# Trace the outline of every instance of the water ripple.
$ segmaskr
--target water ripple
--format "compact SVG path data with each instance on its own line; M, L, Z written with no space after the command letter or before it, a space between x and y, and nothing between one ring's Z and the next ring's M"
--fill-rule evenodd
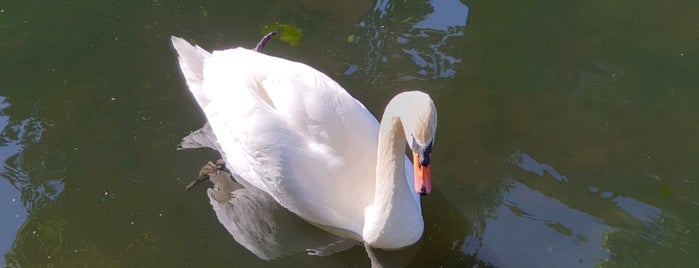
M368 50L363 58L364 62L350 65L344 73L351 76L359 69L363 70L365 74L371 74L375 75L385 69L385 65L396 64L409 66L411 60L415 68L413 73L397 73L395 79L402 81L447 78L452 77L456 72L456 67L462 60L446 50L448 41L454 37L463 35L469 12L469 7L457 0L439 1L428 1L411 5L398 4L389 0L383 0L376 3L372 12L359 23L359 27L363 29L364 33L357 35L361 38L355 43L368 45ZM419 15L413 17L404 17L404 12L410 9L415 9Z
M568 179L562 175L549 165L537 162L536 160L529 155L516 150L511 157L515 164L524 170L527 171L533 172L540 176L543 176L545 171L557 181L562 182L568 182Z
M0 175L4 180L0 183L2 196L7 198L0 199L0 215L6 215L0 218L0 225L7 228L1 228L0 235L0 255L8 251L13 242L17 232L29 215L33 215L37 210L56 200L64 189L63 177L65 169L63 155L57 149L44 145L38 144L45 129L45 123L40 119L36 110L23 119L17 119L15 115L10 115L7 110L11 106L7 99L0 95L0 164Z
M503 199L503 205L498 208L496 216L486 220L485 230L480 234L468 237L469 241L462 250L465 254L473 254L486 261L499 267L588 267L602 260L609 258L609 254L604 248L604 233L615 230L601 219L578 210L569 207L565 204L519 182L513 181Z
M494 217L488 219L484 231L469 237L469 245L463 249L465 253L476 254L481 258L499 266L550 267L561 267L602 265L634 259L638 261L650 257L642 254L620 254L631 242L640 253L644 250L651 252L663 250L676 251L683 256L688 256L691 249L681 238L690 233L685 221L670 212L648 203L595 186L583 186L580 190L579 196L586 198L585 203L573 202L568 197L566 202L550 196L519 181L512 181L508 189L503 192L503 200ZM522 170L542 176L548 172L556 181L568 182L568 179L549 165L541 163L528 154L517 150L508 158L512 163ZM550 190L575 194L575 183L557 184ZM510 256L518 256L517 262L511 262ZM524 244L530 245L525 248L518 246Z

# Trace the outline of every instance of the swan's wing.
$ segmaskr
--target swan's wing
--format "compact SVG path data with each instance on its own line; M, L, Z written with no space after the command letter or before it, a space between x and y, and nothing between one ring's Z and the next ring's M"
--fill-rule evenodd
M367 110L333 81L321 73L305 65L242 49L214 52L212 60L207 62L205 88L209 87L209 70L226 81L222 84L238 86L219 91L220 95L210 101L212 105L222 105L206 112L228 160L245 180L269 193L284 207L312 222L359 232L363 224L363 210L373 199L378 127L376 120ZM221 138L218 133L231 133L233 138ZM226 76L220 76L217 70L228 70Z
M378 124L375 118L358 102L327 76L306 65L268 56L241 48L215 52L210 56L198 51L198 47L174 44L181 58L180 64L201 64L205 66L188 66L182 67L190 89L209 121L229 167L244 184L251 185L268 193L283 206L307 220L323 225L343 228L360 234L363 222L363 209L373 200ZM181 59L189 56L205 58L201 60ZM203 75L189 74L194 70L203 70ZM173 37L173 43L184 41Z

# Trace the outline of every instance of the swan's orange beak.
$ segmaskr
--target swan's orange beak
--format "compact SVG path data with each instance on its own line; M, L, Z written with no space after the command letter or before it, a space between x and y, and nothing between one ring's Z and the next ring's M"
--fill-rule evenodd
M414 184L415 190L418 194L423 195L430 193L431 189L431 176L429 163L425 166L421 165L421 162L419 158L419 154L413 152L413 156L414 174L415 178Z

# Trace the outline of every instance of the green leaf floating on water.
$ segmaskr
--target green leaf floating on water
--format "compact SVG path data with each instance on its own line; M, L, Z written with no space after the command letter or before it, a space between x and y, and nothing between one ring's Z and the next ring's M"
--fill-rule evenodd
M347 42L350 43L354 43L355 41L356 39L357 41L357 36L356 36L352 34L350 34L347 38Z
M300 28L299 30L295 25L275 23L274 24L263 26L262 31L261 31L263 35L273 31L280 32L275 38L279 37L278 38L283 41L293 46L298 46L302 35Z

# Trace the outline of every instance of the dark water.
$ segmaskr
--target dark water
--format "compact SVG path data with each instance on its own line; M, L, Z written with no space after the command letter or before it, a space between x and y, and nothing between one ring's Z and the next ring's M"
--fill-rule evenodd
M699 263L699 49L699 4L694 1L462 1L453 0L360 2L352 4L309 0L287 1L229 1L203 2L154 0L149 2L101 1L12 1L0 3L0 252L5 266L174 267L342 266L365 267L379 263L389 266L436 267L496 266L501 267L696 267ZM276 22L294 24L304 32L297 48L275 40L267 46L266 53L307 63L333 77L377 115L392 95L404 89L423 89L431 94L440 112L438 136L433 152L433 193L422 199L427 230L418 244L398 252L372 252L371 258L360 244L329 256L310 256L303 249L287 250L274 260L263 260L236 242L216 218L203 187L186 193L182 190L205 162L217 156L209 150L176 151L181 138L203 125L205 119L186 89L168 38L176 34L210 49L256 45L262 27Z

